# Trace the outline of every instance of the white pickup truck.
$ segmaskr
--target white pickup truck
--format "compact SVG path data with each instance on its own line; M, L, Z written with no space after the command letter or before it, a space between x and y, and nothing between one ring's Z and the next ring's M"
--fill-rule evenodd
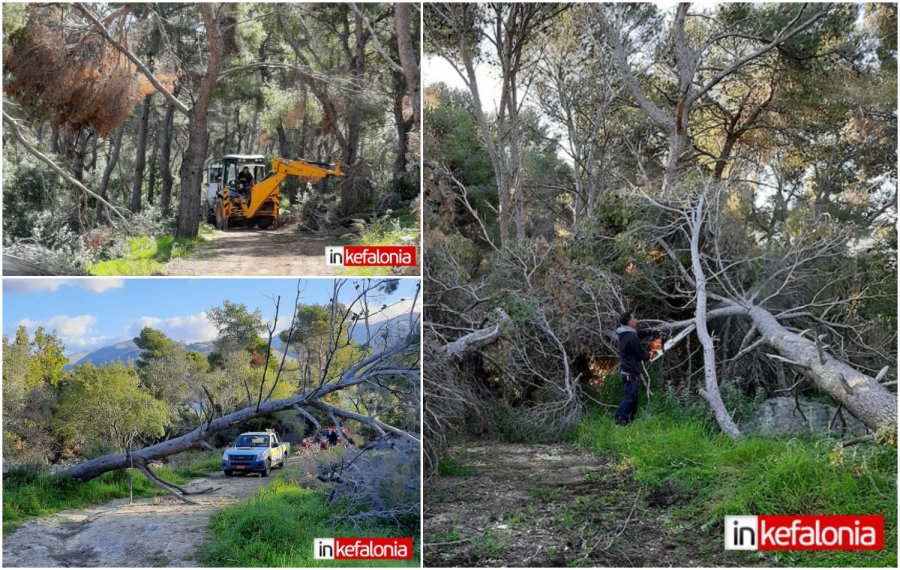
M274 467L283 467L289 454L290 444L285 442L281 442L274 430L268 430L264 432L248 432L241 434L229 448L225 450L222 460L222 468L225 476L231 476L236 472L258 472L264 477L268 477L270 470Z

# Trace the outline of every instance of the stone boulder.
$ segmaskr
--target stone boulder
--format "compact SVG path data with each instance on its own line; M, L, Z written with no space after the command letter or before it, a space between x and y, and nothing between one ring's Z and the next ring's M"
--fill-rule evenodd
M841 411L846 424L845 429L839 417L834 418L836 407L819 402L799 399L799 412L794 397L777 397L764 400L751 418L742 428L743 432L774 436L792 436L814 434L828 434L837 437L862 436L868 433L864 424L850 414L845 408Z

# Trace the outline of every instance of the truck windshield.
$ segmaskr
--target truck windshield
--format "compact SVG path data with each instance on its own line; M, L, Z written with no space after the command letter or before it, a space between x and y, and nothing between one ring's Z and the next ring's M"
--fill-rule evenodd
M260 435L242 435L237 438L235 445L237 447L269 447L269 437Z

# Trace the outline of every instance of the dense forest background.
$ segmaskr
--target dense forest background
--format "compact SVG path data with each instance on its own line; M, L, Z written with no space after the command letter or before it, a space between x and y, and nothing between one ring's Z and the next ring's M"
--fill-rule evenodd
M97 260L115 258L128 250L127 237L169 235L188 240L197 237L201 222L200 200L206 166L227 154L253 154L347 165L348 178L311 189L290 178L284 183L282 207L305 215L311 229L333 229L349 217L371 214L386 198L395 210L418 195L419 12L413 4L241 4L164 4L10 4L4 7L4 228L5 252L57 273L76 273Z
M896 385L897 7L885 4L727 4L705 7L681 4L667 11L653 5L491 4L425 6L425 61L446 64L458 74L451 85L437 82L424 87L426 167L426 361L447 364L429 366L426 378L426 434L431 472L459 435L499 435L534 441L564 437L596 402L615 407L618 315L632 309L642 323L673 335L691 324L698 329L652 367L653 391L673 399L681 409L695 409L725 433L737 438L758 404L769 397L813 398L852 414L890 440L896 424Z

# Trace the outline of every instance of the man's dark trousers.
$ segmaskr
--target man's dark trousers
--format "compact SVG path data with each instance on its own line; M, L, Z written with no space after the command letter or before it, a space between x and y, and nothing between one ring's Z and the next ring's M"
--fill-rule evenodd
M615 414L614 418L616 423L624 425L632 422L636 416L638 399L638 379L637 375L622 373L624 387L623 398Z

